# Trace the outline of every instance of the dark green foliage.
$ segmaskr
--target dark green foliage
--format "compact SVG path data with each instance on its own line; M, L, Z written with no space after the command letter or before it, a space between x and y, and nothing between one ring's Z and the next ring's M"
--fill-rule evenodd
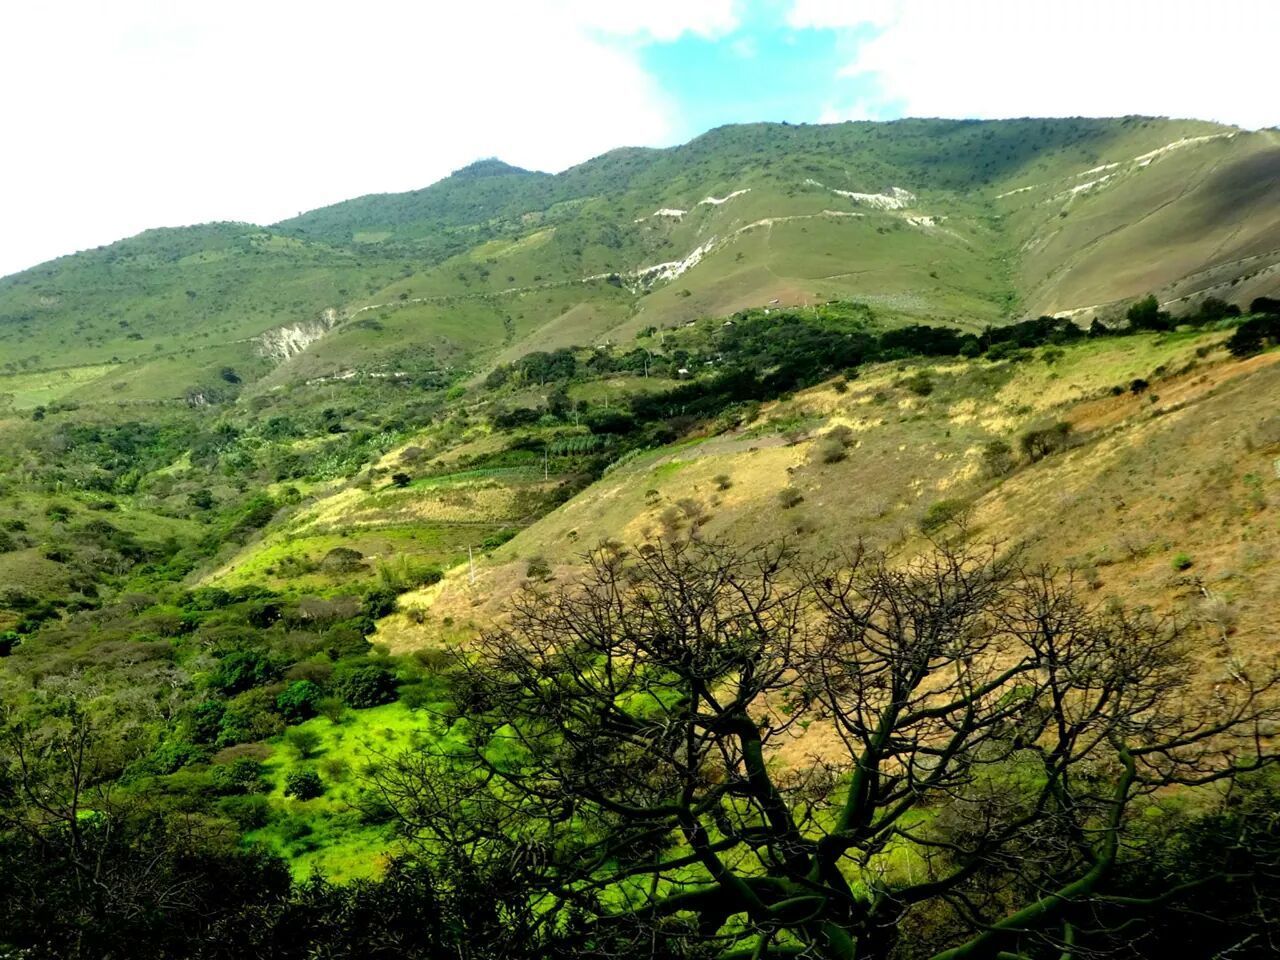
M324 794L324 785L318 773L310 769L294 770L286 775L284 783L284 795L301 800L307 800L316 798Z
M1280 341L1280 313L1251 317L1240 324L1226 344L1228 350L1236 357L1245 357L1258 353Z
M324 693L319 686L310 680L295 680L276 697L276 707L288 723L297 723L315 716L318 704Z
M1127 311L1126 316L1132 328L1136 330L1161 331L1171 329L1174 325L1173 320L1169 313L1161 310L1158 301L1154 295L1149 295L1132 304Z
M396 696L396 680L394 674L382 666L374 664L341 664L335 673L332 683L333 692L349 706L357 709L377 706L393 701Z
M950 523L963 516L969 506L965 501L953 499L938 500L929 506L919 523L921 532L927 535L935 534Z
M221 657L208 679L208 686L225 694L236 694L275 679L280 675L279 665L275 663L264 653L255 649L242 649L229 651Z
M1250 305L1249 312L1253 314L1261 314L1280 315L1280 299L1269 297L1258 297L1253 300Z
M1014 466L1013 450L1008 443L1000 439L994 439L986 443L983 448L982 457L983 471L989 477L993 478L1002 476L1010 472Z
M210 779L218 790L224 793L254 793L264 789L263 774L263 766L259 761L249 757L242 757L226 764L217 764L210 770Z
M1051 454L1066 448L1070 439L1071 425L1065 422L1059 422L1047 427L1028 431L1019 438L1020 449L1034 463Z
M345 547L335 547L327 552L321 563L321 567L327 572L342 574L352 572L364 566L364 556L358 551Z

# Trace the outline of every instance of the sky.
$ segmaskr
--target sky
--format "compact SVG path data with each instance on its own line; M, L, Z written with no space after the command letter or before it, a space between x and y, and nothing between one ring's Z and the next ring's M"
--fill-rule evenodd
M4 4L0 25L0 275L151 228L225 219L269 223L355 195L418 189L477 159L494 155L520 166L556 172L619 145L675 145L719 124L750 121L829 122L909 116L981 117L1149 114L1218 120L1252 129L1280 125L1280 81L1264 39L1280 36L1280 2L1269 0L472 0L44 0Z

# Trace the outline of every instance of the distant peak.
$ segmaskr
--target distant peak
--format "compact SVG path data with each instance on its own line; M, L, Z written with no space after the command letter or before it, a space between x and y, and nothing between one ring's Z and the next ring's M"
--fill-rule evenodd
M507 163L495 157L491 157L476 161L452 173L452 178L475 179L506 175L529 175L533 172Z

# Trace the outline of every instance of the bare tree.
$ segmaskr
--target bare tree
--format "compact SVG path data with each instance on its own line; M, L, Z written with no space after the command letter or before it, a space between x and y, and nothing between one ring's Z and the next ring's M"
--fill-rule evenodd
M553 591L534 583L515 601L509 625L485 635L461 660L458 714L441 748L402 755L379 767L372 782L409 834L431 848L509 864L533 893L532 914L554 923L557 906L590 908L599 926L711 945L722 957L926 955L939 959L1076 955L1147 903L1117 895L1107 883L1141 831L1141 812L1169 790L1214 785L1273 761L1264 744L1276 717L1274 669L1213 688L1202 684L1178 625L1082 604L1068 579L999 550L965 554L944 546L917 560L902 563L862 547L837 562L803 566L783 545L740 551L715 543L661 542L631 552L597 549L581 582ZM813 724L834 735L804 763L781 764L773 752Z

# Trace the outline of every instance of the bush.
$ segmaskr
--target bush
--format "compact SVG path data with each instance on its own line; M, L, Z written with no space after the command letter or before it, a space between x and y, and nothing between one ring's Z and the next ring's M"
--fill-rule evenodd
M284 736L285 744L298 759L303 760L311 758L318 750L323 739L316 731L301 727L296 727L288 730Z
M526 566L526 576L530 579L545 580L551 577L552 573L552 569L549 563L542 556L534 556L529 559Z
M904 386L911 392L919 396L924 397L929 395L935 390L935 385L932 379L924 372L922 371L915 374L904 382Z
M847 457L846 446L836 438L827 436L818 444L818 454L821 461L828 464L842 461Z
M209 776L218 792L240 794L257 792L265 786L262 780L263 766L258 760L248 757L242 757L229 763L213 765Z
M933 503L926 511L919 523L919 527L922 533L930 535L936 532L946 525L964 514L969 507L965 501L953 499L947 499Z
M1280 338L1280 315L1264 315L1249 319L1238 326L1226 345L1232 355L1238 357L1246 357L1259 352Z
M1014 467L1014 460L1012 449L1008 443L1001 439L996 438L986 443L983 448L982 455L982 465L984 474L992 479L1008 474Z
M788 486L779 491L777 495L778 502L782 508L787 509L793 508L803 501L804 498L802 493L794 487Z
M1194 564L1192 559L1187 553L1179 553L1173 558L1172 565L1175 571L1184 571L1190 568Z
M267 825L271 817L271 805L266 797L259 795L242 795L224 798L217 804L222 813L234 822L241 831L250 831Z
M309 679L300 679L293 682L276 698L277 709L291 724L303 721L316 715L318 703L322 696L321 688Z
M362 666L336 672L333 684L334 693L346 704L357 709L366 708L385 704L396 700L396 681L394 675L386 669L376 664Z
M309 769L292 771L285 778L284 795L301 800L307 800L316 798L324 794L324 785L318 773Z
M280 671L261 650L233 650L224 655L218 662L208 680L209 686L228 694L235 694L272 681L278 677Z
M318 702L317 706L318 712L336 726L344 721L347 708L346 704L338 697L327 697Z
M1137 301L1129 307L1126 316L1132 328L1136 330L1146 330L1161 331L1170 329L1173 324L1170 314L1159 309L1159 303L1154 295L1150 295Z
M346 547L335 547L326 554L321 563L322 569L330 573L347 573L356 571L364 566L364 556L359 551Z
M219 746L225 746L268 739L282 732L284 725L283 719L274 711L274 698L264 689L254 689L238 696L227 705L222 717L217 742Z
M412 481L412 477L406 473L400 472L396 472L391 476L391 481L394 486L402 489L408 487Z
M1036 462L1053 453L1064 449L1067 445L1071 430L1070 423L1058 422L1049 427L1028 431L1021 436L1019 442L1021 449L1031 462Z

